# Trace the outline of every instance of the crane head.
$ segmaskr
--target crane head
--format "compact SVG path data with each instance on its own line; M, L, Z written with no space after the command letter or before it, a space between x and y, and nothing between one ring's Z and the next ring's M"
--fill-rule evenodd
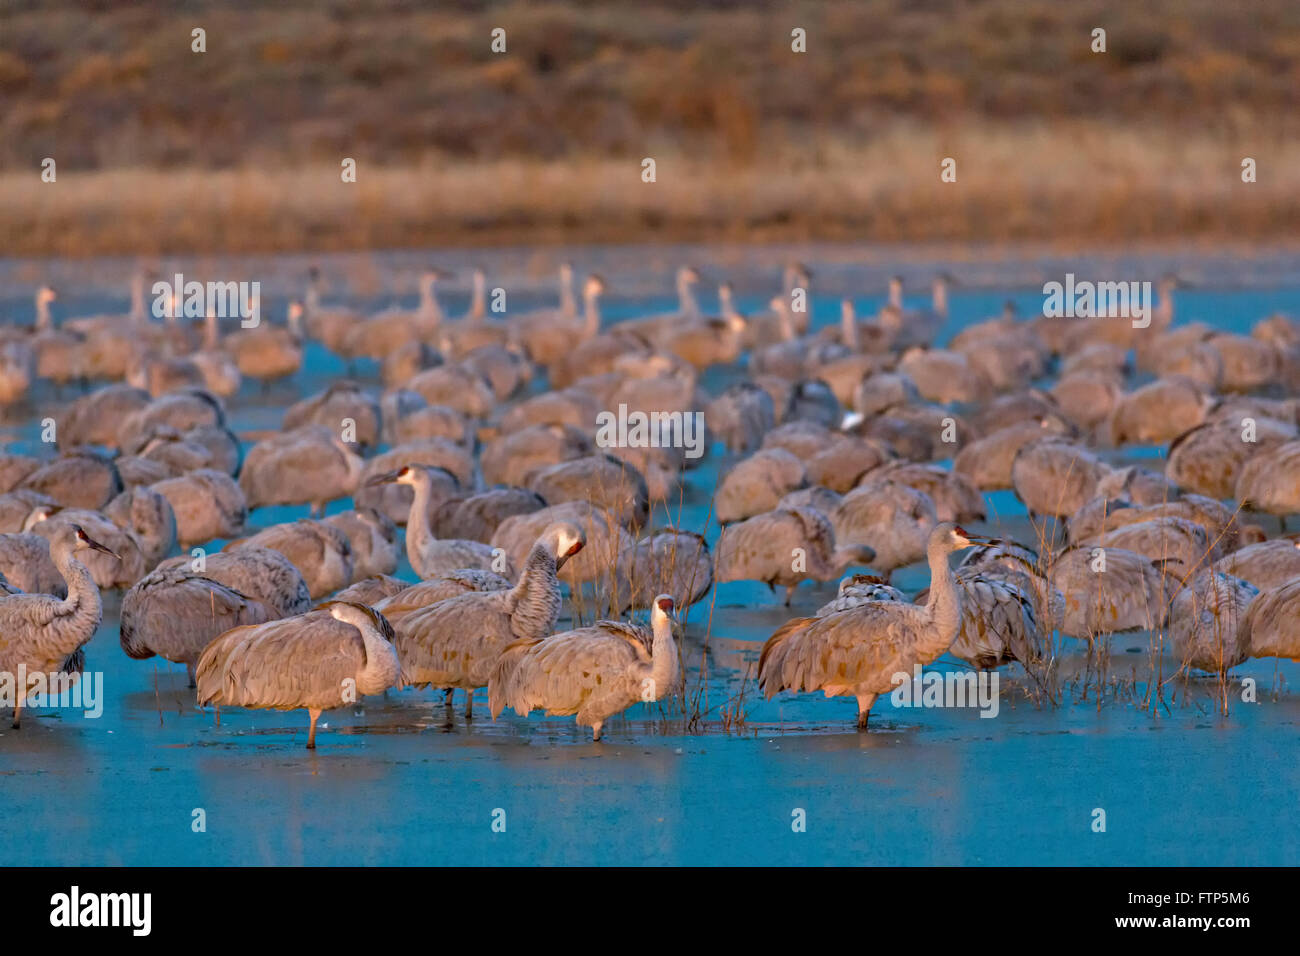
M959 550L989 541L987 536L975 534L968 532L959 525L952 524L948 526L946 534L949 545L952 550Z
M111 556L117 559L117 554L107 547L91 538L79 525L73 525L70 526L75 542L75 550L79 551L88 549L102 552Z
M557 562L557 566L562 566L567 559L575 555L585 547L586 541L585 533L576 525L566 522L558 524L551 529L554 539L554 552Z
M657 623L662 620L666 620L672 622L674 618L675 602L671 595L665 594L660 594L655 599L653 603L652 618L653 622Z

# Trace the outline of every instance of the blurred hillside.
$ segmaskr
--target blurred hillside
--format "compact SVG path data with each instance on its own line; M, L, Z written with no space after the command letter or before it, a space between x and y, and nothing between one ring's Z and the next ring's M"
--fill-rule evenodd
M1295 221L1294 154L1300 120L1300 2L1267 0L1241 5L1203 0L983 0L857 0L800 4L648 2L422 3L387 0L272 4L10 1L0 7L0 199L13 200L13 251L100 251L163 242L231 247L304 243L341 247L368 242L497 241L506 230L571 239L729 234L745 228L833 237L875 227L887 238L959 237L965 231L1030 236L1046 230L1054 189L1088 190L1090 169L1112 213L1055 226L1060 231L1155 236L1174 231L1274 235ZM246 231L236 222L128 239L76 214L78 203L125 228L138 207L178 197L209 216L262 203L269 193L281 217L326 220ZM439 235L412 223L409 199L390 192L435 175L448 190L480 189L468 217L424 209ZM824 170L821 191L844 192L857 172L878 180L891 163L912 175L828 204L775 180ZM984 226L991 197L975 197L966 170L998 186L988 155L1012 159L994 196L1022 210L1023 227ZM597 197L551 208L529 170L563 181L565 170L586 170ZM1231 217L1196 194L1239 183L1242 156L1260 161L1260 181ZM975 205L951 222L936 194L939 158L957 156L961 191L942 202ZM68 195L19 199L45 156L56 157ZM331 194L343 156L356 157L362 177L389 178L365 196ZM722 195L729 209L702 208L670 195L673 170L690 169L695 194ZM637 164L646 155L660 162L661 195L647 201ZM218 191L195 170L229 170L247 192ZM1081 182L1057 175L1080 147L1088 159ZM892 224L864 205L888 194ZM793 27L807 30L808 53L791 53ZM190 30L206 29L207 53L190 52ZM507 53L489 51L492 28L506 29ZM1092 28L1107 30L1107 53L1090 52ZM750 186L754 213L730 185L738 176ZM279 195L300 181L313 202ZM355 216L352 234L332 218Z

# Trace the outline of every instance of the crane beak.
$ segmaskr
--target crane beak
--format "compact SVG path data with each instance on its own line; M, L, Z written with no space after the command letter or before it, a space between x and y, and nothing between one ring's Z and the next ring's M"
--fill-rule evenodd
M395 482L400 474L400 470L394 470L388 472L373 476L366 481L366 486L371 487L389 483Z
M115 552L102 544L92 539L87 538L87 545L92 549L106 554L114 558L121 559Z

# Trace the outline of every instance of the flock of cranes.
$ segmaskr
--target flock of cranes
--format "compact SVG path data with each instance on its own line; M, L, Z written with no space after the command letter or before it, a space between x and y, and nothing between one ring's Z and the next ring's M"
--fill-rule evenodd
M450 319L438 303L439 270L422 273L416 307L371 313L323 303L318 272L280 323L227 331L219 318L150 320L144 310L145 275L134 277L128 313L55 320L56 292L37 289L34 324L0 327L0 406L56 422L58 457L0 455L0 673L76 673L103 616L102 590L120 590L120 646L134 660L158 656L185 666L201 705L308 710L311 748L321 711L400 686L464 691L466 718L484 687L491 713L572 715L599 740L606 720L633 705L683 694L679 614L724 581L751 580L782 588L787 606L803 582L841 582L837 595L813 616L790 619L762 646L756 679L768 698L783 690L854 696L863 729L875 700L902 674L947 654L977 669L1039 664L1058 652L1055 636L1087 642L1118 631L1152 631L1184 668L1220 676L1252 656L1300 657L1300 539L1284 523L1300 509L1300 322L1274 315L1245 335L1174 320L1173 282L1165 282L1149 328L1121 319L1020 318L1013 307L938 344L948 325L948 276L936 278L929 308L907 308L900 280L869 319L846 299L838 325L809 328L810 270L792 262L768 310L742 316L729 283L719 286L717 314L701 309L698 269L679 269L675 311L602 323L603 278L561 268L557 307L497 318L486 309L486 276L476 270L468 314ZM596 442L597 415L622 406L643 412L703 416L712 450L726 459L709 506L720 535L653 521L679 499L694 461L670 441L612 447ZM227 407L249 380L265 384L297 375L310 339L355 366L372 359L379 384L344 378L288 407L275 434L236 436ZM1011 488L1028 510L1036 541L964 531L987 523L986 493ZM893 571L927 561L931 586L910 597L891 583ZM250 529L255 508L308 505L308 518ZM1165 446L1163 470L1118 463L1127 446ZM718 367L730 383L710 395L701 375ZM417 583L395 577L403 548ZM557 633L567 593L575 627ZM588 605L610 618L577 627ZM648 610L649 627L623 617Z

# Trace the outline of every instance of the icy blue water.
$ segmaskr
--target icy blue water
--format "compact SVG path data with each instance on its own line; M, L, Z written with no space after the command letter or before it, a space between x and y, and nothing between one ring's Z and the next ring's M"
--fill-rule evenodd
M834 585L801 587L789 611L761 585L723 584L690 614L684 647L692 693L706 680L704 729L687 733L680 716L638 706L609 724L601 745L565 718L488 719L482 693L471 725L458 715L448 725L439 695L405 690L325 715L316 753L304 750L306 714L227 710L220 721L196 709L180 668L158 660L130 661L118 648L116 596L107 598L105 623L87 649L88 669L104 674L104 716L89 720L73 709L33 713L17 734L0 724L0 864L391 864L596 863L651 864L1296 864L1300 856L1294 809L1300 786L1300 699L1290 689L1300 672L1293 662L1251 661L1233 672L1258 681L1259 703L1241 703L1236 687L1228 716L1215 712L1208 683L1176 686L1177 699L1153 712L1125 697L1102 704L1081 697L1082 649L1066 647L1063 703L1039 706L1029 699L1017 667L1003 668L999 716L983 720L974 709L901 709L879 702L868 734L856 733L852 699L785 695L765 703L745 675L770 631L793 614L809 614L833 593ZM1179 316L1241 331L1272 311L1300 314L1300 273L1284 264L1260 284L1204 281L1179 293ZM953 291L951 330L998 312L1009 296L1029 315L1041 308L1042 296L1014 262ZM303 374L265 398L250 386L230 407L239 432L277 427L284 406L342 372L342 362L313 347ZM716 453L690 475L681 524L702 528L714 480L729 460ZM58 398L45 394L3 430L11 451L38 447L32 422L58 409ZM825 291L812 301L817 323L835 321L852 269L833 265L820 272ZM1140 694L1146 669L1146 635L1117 635L1111 672L1124 680L1136 669ZM21 269L0 264L0 298L19 321L31 321ZM64 315L122 306L120 298L73 288ZM1023 530L1023 511L1010 492L988 496L1003 529ZM669 307L669 298L613 298L609 319ZM301 516L305 507L255 511L254 527ZM742 289L742 309L765 302L771 278ZM719 710L740 703L745 727L724 733ZM925 586L925 568L910 568L896 576L908 590ZM670 288L668 266L653 260L647 285ZM864 314L880 300L875 289L856 297ZM206 815L206 833L191 829L198 808ZM1106 832L1092 831L1097 809L1105 811ZM799 810L807 820L804 833L791 828ZM726 373L710 373L708 387L726 380Z

